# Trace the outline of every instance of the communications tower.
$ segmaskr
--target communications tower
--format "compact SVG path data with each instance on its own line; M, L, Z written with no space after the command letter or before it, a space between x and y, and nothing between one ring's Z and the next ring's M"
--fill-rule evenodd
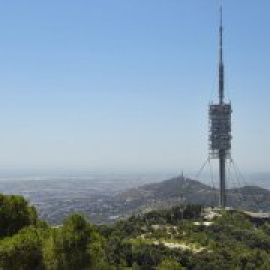
M209 157L212 159L219 159L219 205L222 209L226 207L226 160L230 159L231 141L232 138L231 133L231 115L232 111L230 102L226 103L224 100L224 75L223 52L223 34L222 11L222 5L220 8L220 15L219 38L219 76L218 74L219 83L218 87L219 93L219 103L211 103L209 106L209 114L210 132L209 136L210 148L210 153Z

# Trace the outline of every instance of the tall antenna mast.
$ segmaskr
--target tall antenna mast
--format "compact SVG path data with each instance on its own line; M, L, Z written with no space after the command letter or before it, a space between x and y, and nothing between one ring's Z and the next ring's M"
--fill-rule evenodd
M219 35L219 104L223 104L224 94L224 72L223 55L223 24L222 19L223 21L222 14L222 4L220 7L220 18Z
M230 158L231 140L231 114L232 112L230 103L226 104L224 101L224 75L223 52L223 33L222 10L222 4L220 7L220 15L219 38L219 100L219 104L210 104L209 108L210 128L210 134L209 138L210 142L210 158L217 159L219 160L219 205L222 209L226 207L226 159Z

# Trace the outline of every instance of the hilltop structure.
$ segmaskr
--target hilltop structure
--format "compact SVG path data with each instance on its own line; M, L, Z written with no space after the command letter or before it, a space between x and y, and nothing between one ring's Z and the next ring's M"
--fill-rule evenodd
M209 138L210 144L210 149L209 158L215 159L219 159L219 188L220 192L219 197L219 205L222 209L226 207L226 160L231 158L231 152L230 154L231 146L231 112L232 114L231 104L224 101L224 75L223 52L223 34L222 11L222 7L221 5L220 10L219 42L219 99L219 103L211 103L209 106L209 111L210 133Z

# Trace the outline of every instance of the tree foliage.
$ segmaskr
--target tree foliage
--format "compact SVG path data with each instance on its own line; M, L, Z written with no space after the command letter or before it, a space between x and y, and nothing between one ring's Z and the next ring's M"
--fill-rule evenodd
M3 269L17 270L22 269L43 269L44 265L43 266L42 245L42 238L41 234L39 230L33 227L29 227L22 230L17 234L11 237L8 237L0 241L0 268Z
M21 196L17 196L11 195L12 196L7 196L0 194L0 237L11 236L16 233L21 229L27 226L34 225L37 223L37 215L36 211L34 207L29 206L28 202Z
M224 211L219 214L223 216L214 219L210 227L200 224L204 220L201 218L202 207L197 205L182 205L168 210L156 211L131 217L116 223L111 226L96 226L90 223L82 216L78 214L73 214L66 219L61 227L53 228L37 218L36 210L32 207L20 196L8 196L0 195L0 269L17 270L45 269L56 270L68 269L122 270L126 269L149 270L166 270L193 269L197 270L232 269L270 269L270 221L258 222L242 213L235 211ZM165 242L186 244L189 249L177 248L171 248L165 245ZM197 220L199 224L195 224Z

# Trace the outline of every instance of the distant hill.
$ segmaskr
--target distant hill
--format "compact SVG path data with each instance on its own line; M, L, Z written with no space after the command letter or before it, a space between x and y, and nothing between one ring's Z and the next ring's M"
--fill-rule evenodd
M198 181L179 176L159 183L148 184L137 188L128 190L116 196L114 200L125 208L126 213L146 212L158 209L162 209L181 204L201 204L207 206L217 206L218 202L219 191ZM227 205L236 209L256 211L270 212L270 191L261 187L253 186L247 186L236 189L231 189L227 190Z

